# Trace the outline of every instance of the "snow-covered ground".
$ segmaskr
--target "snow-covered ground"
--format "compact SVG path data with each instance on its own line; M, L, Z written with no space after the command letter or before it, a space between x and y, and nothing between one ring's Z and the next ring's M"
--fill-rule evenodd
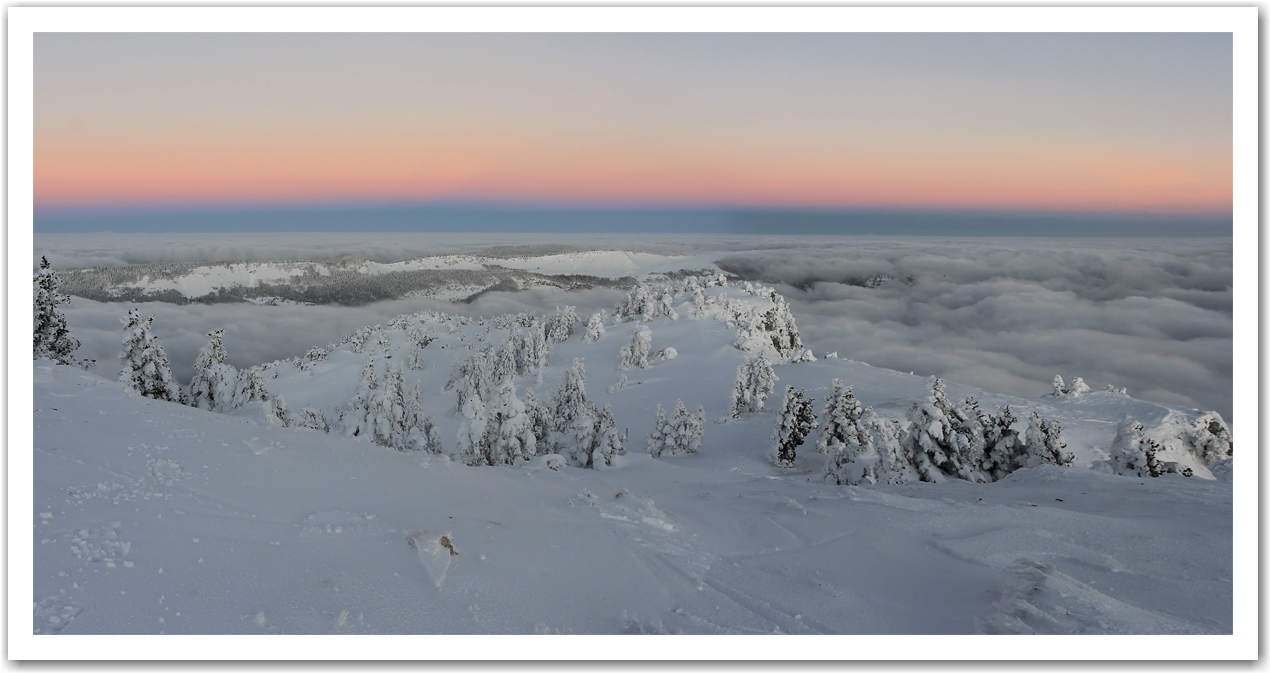
M422 349L422 368L405 370L407 388L418 383L446 452L393 451L352 437L280 425L259 402L227 415L141 398L118 383L72 367L35 361L33 405L33 634L536 634L686 633L691 634L969 634L973 633L1230 634L1234 627L1232 485L1224 469L1215 480L1197 464L1196 476L1126 477L1088 469L1106 457L1118 421L1129 414L1150 427L1194 412L1104 392L1069 398L1012 398L949 383L949 398L976 395L985 411L1009 404L1020 417L1032 410L1061 423L1076 465L1024 468L997 482L842 486L824 480L824 456L805 443L793 469L777 468L766 457L779 391L763 412L724 422L735 368L744 358L735 324L692 316L687 300L678 319L610 323L598 342L583 343L582 329L554 348L540 384L533 375L515 381L545 399L573 358L585 357L588 393L598 406L610 401L619 429L628 429L627 451L605 470L562 467L543 456L511 466L470 467L456 461L454 392L443 390L453 365L487 328L474 320L450 330L432 314L371 331L316 360L281 362L262 372L270 393L285 397L291 410L335 408L352 394L365 361L403 362L412 328L429 324L437 338ZM899 417L926 391L926 379L843 359L778 364L779 384L805 388L819 409L833 378L841 378L880 414ZM677 399L704 407L708 421L699 454L653 458L642 450L657 403L669 409ZM678 356L618 372L618 352L636 323L651 327L653 350L674 347Z

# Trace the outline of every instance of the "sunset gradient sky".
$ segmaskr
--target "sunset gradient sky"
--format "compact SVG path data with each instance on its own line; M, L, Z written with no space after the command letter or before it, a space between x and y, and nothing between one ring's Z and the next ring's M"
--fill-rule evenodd
M157 205L471 202L563 205L986 209L1190 213L1228 213L1232 204L1232 44L1230 34L686 34L40 34L35 35L34 194L36 208Z

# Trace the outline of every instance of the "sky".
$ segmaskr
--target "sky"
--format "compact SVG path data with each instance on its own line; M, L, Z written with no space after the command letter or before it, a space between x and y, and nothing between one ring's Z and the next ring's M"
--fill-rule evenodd
M1143 213L1190 216L1229 213L1232 206L1232 44L1230 34L686 34L40 34L35 35L34 196L37 210L134 207L469 203L583 207L883 209Z

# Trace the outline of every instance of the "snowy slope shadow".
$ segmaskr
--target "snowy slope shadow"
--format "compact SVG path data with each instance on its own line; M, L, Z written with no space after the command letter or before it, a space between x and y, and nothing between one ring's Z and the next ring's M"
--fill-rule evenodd
M1109 596L1043 562L1024 558L1016 561L1003 570L1007 577L1001 596L988 616L975 620L978 633L996 634L1192 634L1213 632L1166 615L1130 605Z
M457 553L449 540L449 535L438 534L414 531L408 534L406 542L408 546L415 551L420 563L428 577L437 588L441 586L444 580L452 559Z

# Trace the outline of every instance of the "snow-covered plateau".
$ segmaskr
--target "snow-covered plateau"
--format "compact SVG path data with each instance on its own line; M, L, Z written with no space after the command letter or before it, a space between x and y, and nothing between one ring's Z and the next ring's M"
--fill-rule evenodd
M33 634L1230 634L1233 630L1231 437L1217 415L1067 382L1045 397L1015 397L805 350L783 297L768 288L717 276L666 278L633 287L619 305L599 315L558 309L481 319L425 310L359 330L300 356L235 371L209 342L187 394L198 407L142 396L127 384L45 359L34 361ZM594 274L614 261L546 257L522 268ZM816 427L791 430L789 387L811 398ZM859 404L831 419L825 403L849 393ZM637 276L640 260L616 271Z

